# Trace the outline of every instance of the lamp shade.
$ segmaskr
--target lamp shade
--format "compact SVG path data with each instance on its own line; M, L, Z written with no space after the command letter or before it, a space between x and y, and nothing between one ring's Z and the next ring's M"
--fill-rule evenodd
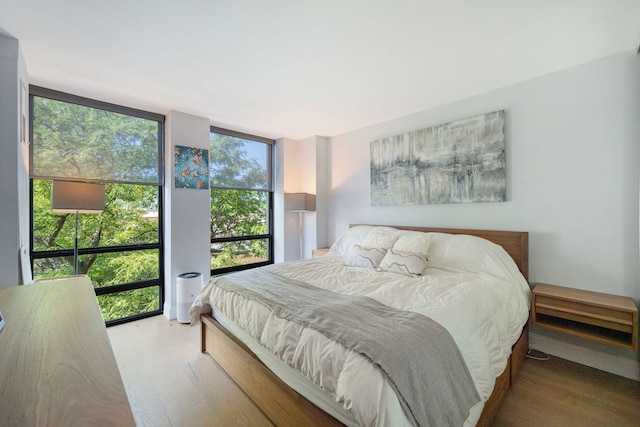
M52 212L57 213L99 213L103 211L105 207L105 185L66 181L55 181L54 179L52 193Z
M286 193L284 198L285 204L285 210L290 211L304 212L307 211L316 211L316 197L314 194L306 193Z

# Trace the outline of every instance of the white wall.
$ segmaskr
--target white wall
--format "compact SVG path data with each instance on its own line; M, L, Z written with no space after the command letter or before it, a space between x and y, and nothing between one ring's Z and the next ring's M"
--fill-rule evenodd
M328 238L328 221L327 217L328 203L328 178L327 155L328 137L315 136L299 141L287 139L278 140L277 162L280 166L276 180L280 179L282 183L281 188L284 193L291 193L304 192L316 195L316 211L300 213L296 212L283 212L283 250L284 256L281 260L276 257L275 262L298 259L303 258L310 258L312 249L327 246Z
M436 108L331 138L330 145L330 234L334 240L347 229L349 223L371 223L521 230L530 232L530 282L544 282L629 296L636 299L640 296L638 251L638 181L640 122L640 58L633 53L624 53ZM376 139L472 116L504 108L506 116L507 203L497 203L378 207L370 205L369 143Z
M329 205L329 177L328 154L329 138L317 136L315 137L316 173L316 187L315 191L316 197L316 226L315 230L316 234L315 246L309 249L329 247L329 223L328 219Z
M177 145L209 149L209 138L210 124L208 119L194 116L171 110L167 116L165 131L165 222L164 226L165 238L165 293L164 314L170 319L176 319L176 278L178 274L195 271L203 274L203 282L208 281L210 276L210 194L209 190L176 188L174 183L173 148Z
M626 52L442 106L330 138L329 150L330 175L329 206L329 233L332 242L353 223L393 224L528 231L530 240L530 283L542 282L632 297L637 301L640 295L639 258L639 210L640 58L635 52ZM375 207L370 204L370 141L500 109L506 112L507 203ZM628 359L637 359L637 353L597 347L598 351L612 352ZM576 345L594 347L583 340ZM571 351L561 355L571 360ZM638 373L637 362L631 368ZM545 336L545 331L535 331Z
M299 169L298 184L296 192L302 192L316 195L316 205L318 205L317 194L317 145L323 143L315 136L299 141L299 157L297 161L299 165ZM302 244L302 259L310 258L312 249L317 248L317 219L318 217L317 212L289 213L286 215L291 215L297 218L298 222L302 221L302 239L298 239ZM301 231L298 231L298 237ZM296 258L300 258L299 254Z
M281 149L277 151L277 164L276 168L278 176L281 180L276 193L281 194L284 201L284 194L301 192L305 191L302 176L305 169L316 168L311 160L306 164L302 162L301 145L300 141L285 138L277 141ZM276 239L282 237L283 258L274 258L275 263L279 262L300 259L301 248L300 233L300 221L301 215L297 212L289 212L284 209L284 202L282 208L282 234L277 234ZM303 228L304 226L304 219L308 214L303 214ZM278 193L280 189L283 193Z
M28 145L22 142L20 136L20 128L22 120L21 103L28 103L28 99L21 99L21 86L28 88L28 78L25 63L17 40L0 29L0 149L2 154L0 158L0 226L0 269L2 276L0 288L30 282L30 274L23 279L20 266L20 247L28 254L30 238L29 216L28 155Z
M274 164L274 209L273 213L274 217L274 251L273 258L275 262L282 262L285 258L285 233L284 194L285 171L284 164L285 145L290 141L285 138L276 140L275 145L273 148L274 152L273 160Z

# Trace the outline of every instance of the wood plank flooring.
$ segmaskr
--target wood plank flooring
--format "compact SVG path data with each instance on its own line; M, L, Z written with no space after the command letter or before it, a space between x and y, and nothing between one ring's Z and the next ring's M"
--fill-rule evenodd
M544 427L564 427L568 426L593 427L613 426L625 427L640 426L640 382L635 381L562 359L552 357L547 361L538 361L531 359L525 359L523 366L507 396L494 422L494 426Z
M162 315L107 329L133 412L137 426L190 426L272 426L270 422L236 386L209 356L200 353L200 328L169 321ZM526 359L515 383L509 392L493 425L497 427L558 426L640 426L640 383L557 358L545 362Z
M163 315L108 328L108 332L134 415L137 427L176 426L253 426L258 427L273 425L267 419L212 360L209 356L200 353L200 328L167 320Z

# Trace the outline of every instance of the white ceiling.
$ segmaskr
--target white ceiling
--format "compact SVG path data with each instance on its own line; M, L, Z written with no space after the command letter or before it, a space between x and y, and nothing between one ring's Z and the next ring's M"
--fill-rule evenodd
M426 109L619 52L637 49L640 33L640 0L176 0L0 0L0 28L19 40L26 61L31 83L88 97L165 114L171 109L208 118L215 125L273 138L284 137L299 139L315 135L331 136Z

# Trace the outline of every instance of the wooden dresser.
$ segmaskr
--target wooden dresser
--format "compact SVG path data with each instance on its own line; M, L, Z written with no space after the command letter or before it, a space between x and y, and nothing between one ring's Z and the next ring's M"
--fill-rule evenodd
M78 425L123 426L135 426L133 416L99 308L92 285L86 282L59 282L0 288L0 309L5 319L5 327L0 333L0 426L74 426Z

